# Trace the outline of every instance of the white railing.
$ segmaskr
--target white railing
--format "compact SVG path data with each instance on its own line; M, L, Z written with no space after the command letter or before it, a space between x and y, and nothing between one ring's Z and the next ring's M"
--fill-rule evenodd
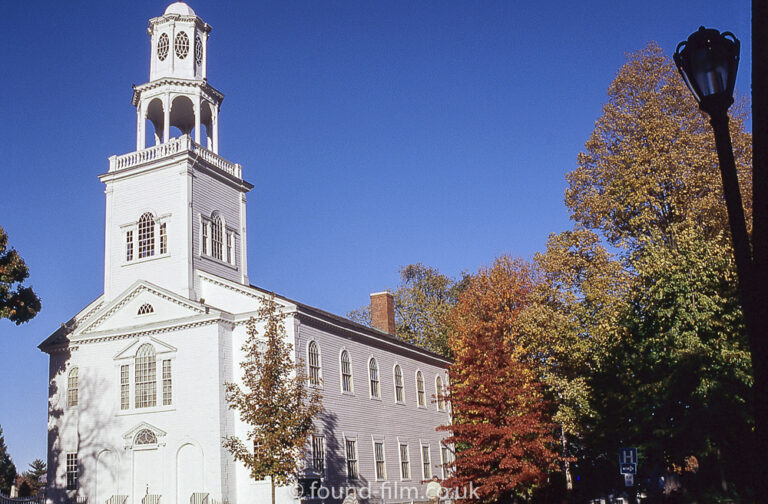
M148 148L118 156L112 156L109 160L110 164L109 168L110 172L129 168L175 155L184 152L193 152L197 157L213 167L235 177L242 179L242 169L241 165L228 161L211 151L193 141L187 134L180 137L172 139L167 142Z
M213 152L196 143L191 140L191 150L201 158L211 165L233 176L242 179L242 169L241 165L233 163L219 156Z

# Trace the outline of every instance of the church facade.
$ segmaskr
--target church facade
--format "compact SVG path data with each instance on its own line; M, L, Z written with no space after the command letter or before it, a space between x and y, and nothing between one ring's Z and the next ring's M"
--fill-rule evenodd
M249 284L247 269L246 195L253 186L244 180L244 168L218 155L218 123L223 94L207 83L207 44L211 29L186 3L176 2L150 21L151 61L149 82L134 87L132 102L137 111L136 152L110 157L108 171L100 176L106 195L104 292L39 345L50 357L48 441L48 499L54 503L80 502L118 504L241 504L270 501L270 482L250 480L248 471L221 446L223 438L232 434L246 439L248 428L225 401L224 382L240 382L246 324L270 292ZM424 498L425 479L445 476L444 465L452 456L436 427L450 422L450 412L442 396L447 380L448 360L395 339L392 296L382 293L371 295L374 329L284 297L275 296L286 318L287 337L306 366L311 387L320 388L325 412L316 420L299 476L304 487L316 489L313 497L298 497L294 487L278 488L278 502L338 502L341 488L360 487L372 500L396 502ZM182 133L173 138L172 126Z

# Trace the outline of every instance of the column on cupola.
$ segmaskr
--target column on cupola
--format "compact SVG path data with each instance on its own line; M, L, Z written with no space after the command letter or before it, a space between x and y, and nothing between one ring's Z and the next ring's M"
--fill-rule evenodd
M164 100L164 112L163 135L163 143L167 143L170 138L170 117L172 102L171 103L170 93L166 93Z
M141 150L146 147L145 136L146 113L145 108L145 104L142 100L137 108L137 142L136 149Z
M201 96L198 91L194 104L195 124L194 128L195 132L195 136L194 140L197 144L201 144Z
M212 121L213 137L213 152L218 154L219 150L218 131L218 120L219 108L218 104L213 107L212 114L212 118L211 123Z
M209 35L209 31L204 31L205 43L203 44L202 59L202 71L201 75L204 80L207 80L207 43Z

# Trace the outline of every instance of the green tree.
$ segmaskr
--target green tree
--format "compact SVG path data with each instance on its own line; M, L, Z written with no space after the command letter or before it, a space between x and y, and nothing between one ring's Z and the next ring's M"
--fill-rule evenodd
M21 284L29 275L28 267L15 249L8 247L8 236L0 225L0 319L7 318L18 325L31 319L41 310L41 304L39 299L30 287L25 287Z
M444 356L450 356L451 352L448 340L449 330L447 323L447 316L451 309L457 302L459 294L467 287L468 275L464 274L457 280L440 273L438 269L418 263L400 268L400 283L393 292L395 312L396 337L402 340ZM351 311L347 316L352 320L370 326L371 322L370 306Z
M695 468L710 481L739 479L738 453L751 438L751 413L747 403L751 378L735 285L728 229L715 148L707 118L698 110L671 62L654 43L629 56L608 90L608 100L583 153L579 155L577 169L567 175L566 201L576 228L550 237L546 251L535 258L543 279L531 309L524 312L531 349L539 348L547 389L558 405L555 420L562 425L578 456L582 481L595 480L603 487L616 484L616 449L630 443L642 449L644 477L667 468ZM751 135L745 131L743 108L735 107L731 124L735 154L747 214L751 215Z
M247 331L248 337L242 348L246 359L240 363L243 374L243 388L234 383L225 383L226 398L230 408L235 409L243 421L251 427L245 440L232 436L226 437L223 446L231 452L236 460L241 462L249 469L252 480L260 480L270 477L272 492L272 503L275 503L275 486L287 484L295 479L300 459L305 449L308 437L313 429L313 421L322 411L321 398L316 389L308 387L303 365L294 358L293 347L288 341L285 326L285 315L275 301L274 296L264 300L258 311L258 318L249 320ZM264 339L258 337L257 322L264 323Z
M22 474L32 484L33 495L36 495L43 486L40 478L47 473L47 465L42 459L36 459L31 463L29 465L29 469Z
M2 427L0 427L0 492L8 495L11 487L14 483L16 478L16 468L8 452L7 446L6 446L3 434Z

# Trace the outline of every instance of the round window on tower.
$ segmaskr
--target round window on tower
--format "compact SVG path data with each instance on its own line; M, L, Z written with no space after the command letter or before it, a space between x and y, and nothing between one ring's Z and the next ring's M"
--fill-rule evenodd
M199 36L195 36L195 61L197 65L201 65L202 61L202 54L203 50L202 46L202 42Z
M162 33L158 40L157 49L157 55L160 61L164 61L168 55L169 49L169 38L166 33Z
M190 46L188 37L186 33L182 31L177 34L175 38L174 44L174 48L176 55L179 59L184 59L188 55Z

